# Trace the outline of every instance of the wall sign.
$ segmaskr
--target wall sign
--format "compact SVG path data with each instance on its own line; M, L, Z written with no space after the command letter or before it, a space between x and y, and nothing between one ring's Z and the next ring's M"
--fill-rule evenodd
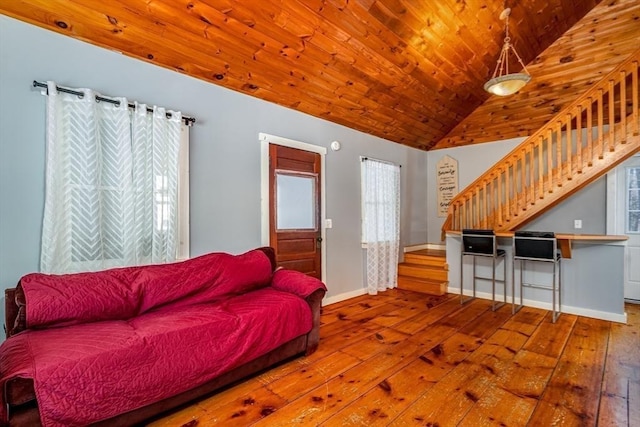
M437 176L437 191L438 217L446 217L447 215L449 204L458 192L458 161L448 156L445 156L438 161L436 170Z

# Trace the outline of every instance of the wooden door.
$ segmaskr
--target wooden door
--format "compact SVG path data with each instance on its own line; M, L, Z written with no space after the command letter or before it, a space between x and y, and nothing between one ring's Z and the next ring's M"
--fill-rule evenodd
M320 168L321 156L316 153L269 143L269 212L270 245L275 249L277 265L286 268L299 271L321 280L321 256L320 201Z

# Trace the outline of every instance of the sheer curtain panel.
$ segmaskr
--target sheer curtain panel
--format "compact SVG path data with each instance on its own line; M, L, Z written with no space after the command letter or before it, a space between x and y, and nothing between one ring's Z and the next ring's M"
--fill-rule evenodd
M400 166L372 159L363 159L362 163L363 241L363 245L366 249L367 285L367 292L373 295L380 291L396 287L397 283L397 269L399 250L400 185Z
M165 109L155 106L152 114L147 113L147 105L141 104L130 110L126 98L117 98L119 105L96 101L97 92L79 88L84 97L58 92L54 82L48 82L46 153L45 202L41 254L41 271L51 273L62 273L95 270L119 266L175 261L177 246L178 157L180 142L181 113L171 111L171 117L167 118Z

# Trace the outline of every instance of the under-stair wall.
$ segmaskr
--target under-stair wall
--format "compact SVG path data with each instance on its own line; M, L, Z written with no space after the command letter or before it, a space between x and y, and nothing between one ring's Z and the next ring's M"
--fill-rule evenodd
M598 178L617 165L640 150L640 119L639 115L640 93L638 86L640 55L640 49L588 90L578 99L559 113L542 128L525 140L455 197L452 201L442 231L455 230L466 228L492 228L498 230L514 230L537 217Z

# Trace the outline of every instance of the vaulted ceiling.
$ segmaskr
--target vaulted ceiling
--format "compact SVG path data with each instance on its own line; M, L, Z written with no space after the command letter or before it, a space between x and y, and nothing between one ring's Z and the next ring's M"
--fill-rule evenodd
M1 13L238 91L406 145L425 150L498 140L532 133L640 46L640 0L515 0L506 2L512 9L510 24L512 41L532 76L532 81L517 94L507 98L491 96L482 89L486 80L491 77L504 38L504 22L498 18L506 3L496 0L54 0L0 1Z

